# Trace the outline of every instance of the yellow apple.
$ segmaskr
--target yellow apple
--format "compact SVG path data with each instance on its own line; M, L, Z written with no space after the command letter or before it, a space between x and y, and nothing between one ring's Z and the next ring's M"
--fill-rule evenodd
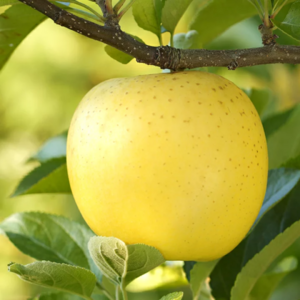
M231 82L219 76L203 72L179 72L108 80L94 87L83 99L75 112L69 131L67 150L67 166L72 191L79 209L87 223L97 235L117 237L128 244L142 243L156 247L167 260L189 260L204 261L216 259L231 251L246 235L258 214L266 191L268 163L266 140L260 119L252 103L243 91Z

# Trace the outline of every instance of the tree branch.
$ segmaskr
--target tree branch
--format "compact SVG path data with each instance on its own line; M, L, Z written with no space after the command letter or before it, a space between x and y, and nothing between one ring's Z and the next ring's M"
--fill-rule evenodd
M108 26L108 24L102 26L83 19L72 14L60 8L46 0L18 0L37 10L52 19L55 23L88 37L99 41L114 47L136 58L137 62L158 66L163 69L177 70L211 66L226 67L231 70L241 67L279 63L300 64L300 46L291 46L271 45L258 48L235 50L207 50L203 49L185 50L178 49L167 46L154 47L146 45L136 40L121 30L119 26Z

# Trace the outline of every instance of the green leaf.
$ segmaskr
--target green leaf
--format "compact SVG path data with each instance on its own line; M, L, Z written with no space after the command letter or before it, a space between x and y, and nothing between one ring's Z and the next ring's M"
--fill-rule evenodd
M297 105L291 114L288 120L275 132L267 138L269 157L269 168L272 169L279 167L288 161L292 158L297 157L300 153L300 136L299 132L300 124L300 105Z
M237 275L241 270L243 266L275 238L279 234L282 232L292 224L300 219L300 185L299 180L295 187L289 192L289 189L284 189L284 180L281 185L281 182L280 172L275 176L269 176L268 189L277 191L279 199L283 194L280 195L280 190L288 193L282 200L277 202L274 206L263 215L248 235L235 249L225 256L221 258L211 274L211 279L210 283L212 288L213 296L217 299L230 299L230 291L235 281ZM290 180L295 180L292 176ZM280 185L282 188L277 189Z
M195 261L184 261L183 270L188 281L190 282L190 275L191 271L196 263L198 262Z
M47 292L49 293L44 293L34 298L28 299L29 300L82 300L82 297L72 294L61 292Z
M16 0L0 0L0 7L3 6L9 5L20 4L20 1Z
M273 115L269 117L265 120L263 121L263 125L265 133L267 138L270 136L286 123L294 112L296 110L297 106L295 106L295 107L275 115Z
M168 31L173 34L178 23L181 18L188 7L192 1L193 0L165 0L165 4L162 13L162 17L161 22L162 20L162 26Z
M296 185L299 181L300 177L300 170L297 170L281 168L280 169L270 170L268 176L268 185L265 197L263 203L262 207L256 220L258 220L270 209L286 196Z
M273 21L273 22L278 28L279 29L291 37L299 41L300 41L300 1L298 0L297 0L293 2L292 3L285 6L283 8Z
M195 17L192 21L190 25L190 29L199 32L199 43L204 45L208 43L218 36L231 26L245 19L257 14L255 8L246 0L213 0L209 1L204 1L200 2L199 6L199 10L196 12Z
M29 194L48 193L71 193L67 172L66 163L66 157L60 158L55 158L45 162L25 176L16 189L12 196L13 197L21 195Z
M193 294L194 299L198 299L200 295L203 284L206 279L210 274L216 265L218 261L219 260L214 260L216 261L204 262L197 262L194 266L190 273L191 278L190 283Z
M162 297L160 300L181 300L183 297L183 292L174 292Z
M199 48L197 42L198 44L198 32L194 30L192 30L185 34L183 33L181 33L174 35L174 46L175 48L184 49L194 49Z
M90 256L87 246L89 240L94 234L86 225L75 222L63 217L49 214L33 212L24 212L15 214L6 219L0 224L0 228L17 248L24 253L39 260L47 260L59 263L64 263L73 265L77 265L84 268L92 270L96 275L99 281L101 280L101 274Z
M0 26L1 30L0 41L0 70L2 68L13 52L26 36L38 25L43 21L46 17L42 14L24 4L17 4L19 5L14 5L7 9L4 13L0 15Z
M132 11L135 20L138 25L139 26L144 29L153 33L158 36L159 41L161 38L161 20L160 18L161 14L161 10L163 6L162 2L158 0L152 1L154 0L136 0L133 5Z
M104 47L105 51L110 57L123 64L128 64L134 57L115 48L111 46L107 45L106 44L105 49ZM136 36L131 36L135 39L142 43L144 42L140 39L140 38Z
M251 100L255 107L259 115L262 117L266 109L270 103L271 101L272 95L270 90L268 89L263 89L257 90L259 89L250 89L245 91L248 96Z
M64 264L60 264L51 262L41 261L43 262L35 262L27 265L23 265L14 263L9 264L8 270L18 275L22 279L30 283L49 288L52 288L72 293L83 297L86 299L91 299L90 297L95 287L96 281L95 275L91 272L83 268L68 265Z
M298 157L292 158L285 163L284 162L283 167L288 168L294 168L300 170L300 155L296 156Z
M125 286L138 277L144 274L163 263L165 260L159 251L153 247L142 244L127 245L122 241L113 237L101 237L92 237L89 242L88 247L91 255L95 263L104 275L117 284L121 284Z
M32 159L38 160L40 162L45 162L48 160L55 158L65 157L66 155L66 150L67 136L68 132L64 130L64 132L60 134L49 139L44 143L36 154L32 156Z
M296 258L292 257L285 258L274 267L270 270L269 270L259 278L255 285L251 291L250 295L251 299L260 300L270 299L271 296L274 290L282 279L292 271L294 271L297 267L298 262Z
M236 280L234 286L231 291L231 300L243 300L247 298L253 287L259 279L280 254L296 241L300 236L300 221L296 222L290 227L280 234L265 247L248 262L242 270L238 275Z

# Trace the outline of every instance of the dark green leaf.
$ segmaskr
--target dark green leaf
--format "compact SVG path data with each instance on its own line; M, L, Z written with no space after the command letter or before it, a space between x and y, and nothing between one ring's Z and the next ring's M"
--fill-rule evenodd
M165 4L162 13L162 17L161 22L162 20L162 26L168 31L172 33L174 33L176 27L179 21L188 7L192 1L193 0L165 0Z
M258 221L264 214L281 200L295 187L298 182L300 178L300 171L298 170L289 169L281 168L282 169L277 169L269 171L268 178L268 185L265 197L263 203L262 207L257 218Z
M280 262L274 267L270 270L269 270L259 278L255 285L251 291L250 295L251 299L260 300L264 300L269 299L273 292L276 287L283 278L292 271L296 269L298 262L296 258L292 257L287 257Z
M116 284L121 284L126 285L136 278L144 274L163 263L164 259L160 252L153 247L142 244L126 245L124 242L116 238L110 237L92 237L88 245L89 250L94 261L103 274Z
M95 287L96 281L95 275L91 272L83 268L72 266L69 265L43 261L44 262L36 262L26 265L11 263L8 267L8 271L15 273L22 279L30 283L45 287L52 288L72 293L83 297L86 299L91 299L90 297Z
M0 41L0 69L2 68L13 52L26 36L38 25L43 21L46 17L42 14L24 4L17 4L19 5L14 5L7 9L4 13L0 15L0 26L1 30Z
M279 29L291 37L299 41L300 39L300 1L298 0L297 0L285 6L275 18L274 23L278 28Z
M219 260L214 260L216 261L204 262L200 262L196 263L191 271L190 275L191 277L190 283L193 294L194 299L198 299L200 295L203 284L206 279L210 274L214 268L218 261Z
M262 90L255 89L251 89L245 91L248 96L251 100L255 107L259 115L260 115L262 118L265 111L269 104L270 104L272 95L270 90L268 89L260 89Z
M190 29L195 30L199 32L199 43L206 44L211 41L222 33L227 29L236 23L248 18L257 14L254 6L250 4L247 0L212 0L210 1L202 1L199 5L200 7L190 25Z
M188 281L190 281L190 273L192 269L197 262L195 261L184 261L183 270Z
M265 213L246 238L231 252L222 258L216 266L211 275L211 285L215 299L230 299L230 292L236 277L244 265L274 239L277 235L281 233L292 224L300 219L300 182L288 193L288 189L284 189L284 181L281 182L280 176L270 176L268 183L268 189L275 191L277 190L279 198L283 196L283 194L280 195L280 190L284 191L288 194L272 208ZM292 181L295 179L291 176Z
M134 57L115 48L111 46L107 45L106 44L105 49L104 47L106 53L112 58L123 64L128 64ZM135 39L142 43L144 42L140 39L140 38L136 36L131 36Z
M12 196L13 197L21 195L29 194L46 193L71 193L67 172L66 163L66 158L65 157L61 158L55 158L45 162L25 176L16 189Z
M63 217L49 214L32 212L24 212L15 214L6 219L0 224L0 228L17 248L24 253L39 260L47 260L59 263L66 263L90 269L97 275L98 280L101 280L101 275L98 269L95 265L89 253L87 246L89 240L94 234L86 225L75 222Z
M183 296L183 292L175 292L170 294L169 294L161 298L160 300L181 300Z
M67 136L68 132L66 131L62 133L47 140L42 146L39 150L32 158L41 162L45 162L48 160L55 158L65 157L66 155L66 150Z
M295 107L275 115L271 116L265 120L263 121L263 125L265 133L267 138L273 134L275 132L287 122L294 112L296 110L297 106L295 106Z
M283 167L288 168L292 168L300 170L300 155L296 156L298 157L292 158L285 163L284 162Z
M297 157L300 153L300 105L297 105L286 122L275 132L267 138L268 145L269 159L269 169L277 168L281 166L292 158Z
M231 300L243 300L247 298L253 287L259 279L280 254L296 241L300 236L300 220L288 228L282 233L280 234L258 253L249 261L238 275L236 280L234 286L231 291Z

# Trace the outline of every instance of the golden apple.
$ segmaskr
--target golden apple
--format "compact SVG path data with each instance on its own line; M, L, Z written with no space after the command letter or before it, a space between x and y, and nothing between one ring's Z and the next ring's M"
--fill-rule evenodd
M204 261L216 259L231 251L246 235L258 214L266 191L268 164L266 140L260 119L252 103L242 90L229 81L219 76L203 72L179 72L108 80L94 87L83 99L75 112L69 131L67 150L67 165L71 188L80 211L87 223L96 234L103 236L114 236L129 244L142 243L157 247L167 260L189 260Z

